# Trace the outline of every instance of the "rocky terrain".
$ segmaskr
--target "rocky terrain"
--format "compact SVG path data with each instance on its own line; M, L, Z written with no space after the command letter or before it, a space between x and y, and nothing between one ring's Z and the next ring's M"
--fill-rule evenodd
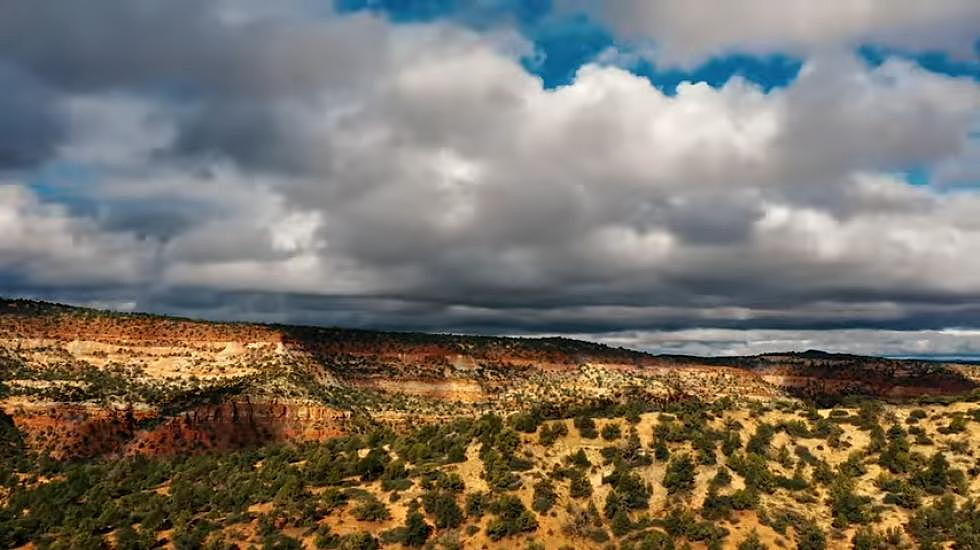
M610 548L628 550L801 548L824 549L980 548L980 414L977 366L808 352L720 358L660 356L561 338L530 339L387 332L201 321L139 314L120 314L31 301L0 300L0 548L74 549L405 548Z
M121 314L25 300L0 300L0 408L15 421L30 446L60 458L137 454L171 454L215 448L225 449L276 441L318 441L382 424L394 426L492 412L506 414L535 407L551 408L633 402L662 404L688 399L801 397L836 400L848 395L869 395L888 398L966 394L976 386L980 371L976 366L823 354L819 352L728 358L660 356L561 338L533 339L381 332L327 328L208 322L141 314Z

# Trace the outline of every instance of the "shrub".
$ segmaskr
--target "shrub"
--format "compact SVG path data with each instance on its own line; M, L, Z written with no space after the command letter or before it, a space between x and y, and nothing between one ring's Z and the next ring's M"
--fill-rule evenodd
M695 479L695 465L689 454L682 454L669 461L662 483L670 495L683 491L687 491L693 488Z
M769 469L766 458L756 454L748 454L746 455L735 455L730 459L728 464L731 469L743 477L745 483L748 488L758 490L767 493L773 493L776 483L775 477Z
M512 417L512 425L517 430L526 433L534 433L537 429L541 422L540 415L535 411L518 414Z
M797 550L826 550L827 546L826 535L814 522L804 522L797 532Z
M570 477L569 488L569 497L578 499L590 496L593 492L593 488L591 483L585 475L580 470L575 470L576 474Z
M359 503L351 512L354 517L361 521L369 521L373 522L386 520L391 518L390 512L386 506L382 502L372 495L368 495L361 498Z
M466 496L466 501L465 506L466 516L472 518L481 518L487 511L491 502L490 495L485 492L478 492L474 493L471 493Z
M740 449L742 445L741 436L737 431L729 430L722 439L722 452L729 457L733 455L736 451Z
M760 423L757 427L755 432L750 438L746 444L746 450L750 453L765 456L768 454L772 439L775 434L775 429L771 424L765 423Z
M926 411L922 409L913 409L909 414L905 422L909 424L914 424L923 419L929 417Z
M586 468L592 465L583 449L579 449L577 452L570 455L566 458L566 462L574 466Z
M718 494L717 489L712 486L708 491L702 504L701 512L701 516L708 520L716 520L728 517L730 513L731 509L729 498L725 495Z
M956 434L964 432L967 426L966 421L962 416L955 416L947 426L938 428L939 433L946 434Z
M620 508L613 517L610 524L610 527L614 535L618 537L622 537L633 530L634 526L625 509Z
M558 495L555 491L554 485L552 481L548 479L543 479L535 484L533 488L532 509L539 513L544 514L551 510L557 500Z
M714 477L711 480L709 484L713 487L726 487L730 485L732 481L732 477L727 468L720 467Z
M736 550L766 550L766 546L762 543L756 530L753 530L748 537L739 543Z
M539 434L539 442L544 446L550 446L560 438L568 435L568 429L564 422L559 421L549 424L543 426Z
M615 423L609 423L603 426L601 433L602 438L608 441L616 440L620 438L622 434L619 424Z
M887 491L883 500L885 504L893 504L908 509L915 509L919 507L921 502L920 495L920 490L915 487L906 480L897 480L881 487Z
M299 541L284 534L277 532L266 535L262 539L262 546L263 550L302 550L303 546Z
M334 548L339 545L341 538L332 532L329 526L325 525L321 525L315 530L314 546L319 549Z
M964 522L957 508L954 498L950 495L945 495L938 499L930 506L920 508L909 521L907 529L923 548L940 548L942 542L951 540L958 525ZM967 515L975 515L975 508L972 508L973 513Z
M511 495L503 495L491 506L491 510L496 516L488 525L486 530L488 537L495 542L506 537L537 530L538 524L532 513L526 508L518 497Z
M381 479L381 489L386 492L397 491L404 491L412 487L413 484L411 480L403 478L398 478L394 479Z
M888 443L879 455L879 464L893 473L906 473L911 469L912 465L910 450L910 445L908 441L906 432L899 426L895 424L888 432Z
M440 529L459 527L463 520L463 511L458 504L453 493L446 491L440 491L436 492L430 492L423 495L422 501L425 511L434 518L436 527Z
M833 518L833 526L839 528L845 528L854 523L862 525L868 523L872 518L870 507L872 501L871 497L858 495L853 492L854 485L851 480L841 477L831 485L829 493L829 502Z
M852 539L852 548L855 550L887 550L890 546L883 536L877 533L874 529L868 527L864 527L856 531Z
M369 533L353 533L342 537L337 547L340 550L378 550L380 546L378 539Z
M966 484L965 475L961 470L952 469L942 453L937 452L931 458L927 466L912 476L912 483L931 494L941 494L949 488L959 489Z
M346 505L349 499L348 495L344 492L334 487L332 487L323 492L320 497L324 506L328 512Z
M607 495L604 507L604 513L607 518L613 518L619 510L626 511L648 507L651 493L650 487L644 483L636 473L621 471L615 471L610 477L614 488Z
M416 510L410 511L406 518L404 541L405 545L411 547L418 547L423 545L428 539L432 532L432 526L425 522L421 513Z
M573 424L579 432L582 438L591 439L598 437L598 434L594 420L590 417L585 416L575 417Z

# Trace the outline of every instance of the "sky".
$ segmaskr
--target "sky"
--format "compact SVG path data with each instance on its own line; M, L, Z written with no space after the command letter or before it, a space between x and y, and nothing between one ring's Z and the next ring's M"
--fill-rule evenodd
M980 357L980 4L974 0L748 0L726 3L703 0L213 0L96 0L88 2L0 1L0 294L127 311L146 311L204 318L406 330L524 335L566 335L662 353L733 354L810 349L883 355Z

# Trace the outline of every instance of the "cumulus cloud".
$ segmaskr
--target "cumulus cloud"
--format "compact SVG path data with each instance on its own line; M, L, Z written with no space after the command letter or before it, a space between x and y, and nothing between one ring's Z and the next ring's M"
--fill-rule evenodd
M963 57L976 58L975 42L980 32L980 6L972 0L941 0L930 2L911 0L866 0L857 2L792 0L746 0L739 2L714 2L702 0L623 0L599 3L564 0L566 7L591 9L616 27L635 38L654 41L657 59L669 63L689 64L713 55L737 51L764 53L789 51L804 54L871 42L909 49L943 49Z
M148 275L144 270L152 254L133 235L104 233L94 220L72 216L63 206L43 202L27 188L15 183L1 182L0 190L0 271L6 284L48 287L96 286L114 284L130 285L139 283Z
M791 86L767 92L737 77L721 87L687 82L667 96L644 78L615 67L586 64L569 85L547 90L519 61L530 46L517 34L474 32L446 22L402 27L365 15L345 16L259 9L249 3L105 2L79 10L13 2L12 17L0 21L0 57L22 84L50 91L45 102L29 105L52 121L52 131L20 157L0 200L0 279L15 293L195 315L397 328L521 333L658 334L692 329L784 331L803 343L806 330L924 331L938 347L952 342L933 335L945 328L980 325L980 194L911 186L898 175L912 166L933 166L949 180L968 172L980 100L978 83L931 72L894 58L874 68L840 51L814 51ZM663 336L636 345L680 349ZM693 331L713 349L724 349L723 339ZM898 350L889 340L866 337L867 346ZM13 41L14 29L35 29L30 41ZM816 44L824 35L800 30L792 35ZM951 1L936 10L944 18L961 8ZM899 25L868 20L869 30ZM58 181L49 181L52 167L62 167ZM692 42L691 51L717 46Z

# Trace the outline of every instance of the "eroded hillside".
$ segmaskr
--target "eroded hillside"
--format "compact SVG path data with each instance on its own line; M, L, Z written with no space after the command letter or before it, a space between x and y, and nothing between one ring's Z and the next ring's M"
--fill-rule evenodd
M819 409L784 400L741 404L724 398L710 404L693 400L668 404L665 412L610 416L568 411L574 417L548 420L536 412L503 417L493 414L426 424L399 431L382 427L317 443L259 446L251 449L173 458L162 457L59 463L16 452L18 442L0 418L0 448L5 460L0 463L0 548L328 548L351 549L402 548L584 548L632 550L800 548L804 550L938 548L973 549L980 538L980 516L975 499L980 493L980 409L975 400L899 406L864 400L859 406Z
M59 458L137 454L169 454L210 449L227 449L279 441L318 441L383 425L396 427L492 412L506 414L531 408L558 412L572 407L638 403L650 408L688 399L810 397L864 394L891 397L964 394L975 387L976 367L819 354L803 354L721 359L664 357L561 338L530 339L387 332L240 323L217 323L139 314L121 314L22 300L0 301L0 374L3 410L11 416L31 448L42 449Z

